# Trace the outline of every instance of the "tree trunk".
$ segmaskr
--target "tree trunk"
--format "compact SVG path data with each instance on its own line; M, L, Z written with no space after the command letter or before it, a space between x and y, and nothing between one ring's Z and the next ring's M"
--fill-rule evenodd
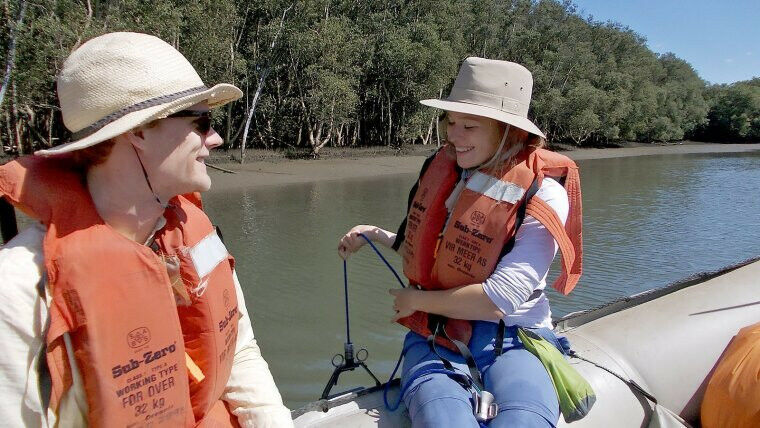
M12 122L11 115L12 114L10 109L8 109L5 116L6 118L5 123L6 121L6 133L8 137L7 147L10 152L16 147L16 141L15 141ZM4 148L3 148L6 153L5 146Z
M566 75L560 90L560 91L562 94L567 83L570 78L574 67L575 67L576 63L573 63L569 69Z
M432 132L436 121L437 120L437 116L433 116L429 125L428 128L426 136L422 139L423 143L423 145L428 145L430 142L432 136Z
M232 143L231 138L232 134L232 103L227 105L225 139L224 138L225 147L232 147Z
M24 150L23 143L21 138L18 112L16 102L16 91L15 78L11 83L11 117L11 122L13 130L13 134L15 139L16 145L16 149L19 156L24 155Z
M344 128L345 124L340 124L336 132L336 141L335 146L339 147L344 145L343 142Z
M93 14L93 10L92 5L90 0L85 0L86 6L87 8L86 21L82 29L78 34L76 42L72 48L72 51L76 49L81 43L83 37L90 26L92 21Z
M14 68L16 43L18 35L17 33L18 29L22 26L27 4L26 0L21 0L20 9L18 17L14 26L11 30L9 37L9 41L7 51L7 57L5 75L1 86L0 87L0 106L1 106L10 81L13 68Z
M313 157L316 158L319 156L319 152L320 152L322 148L328 144L332 136L333 128L332 121L331 119L331 123L328 128L328 132L324 139L321 140L317 139L318 143L316 147L313 148Z
M48 132L47 147L49 148L53 146L53 126L54 122L55 110L51 108L48 118Z
M254 113L259 98L267 77L273 66L272 64L268 67L264 68L258 82L257 88L246 121L243 133L243 139L241 143L240 160L240 164L244 163L245 149L250 123ZM295 2L283 11L279 28L273 39L269 49L270 53L274 50L277 40L282 31L286 15L290 9L294 7Z
M270 70L271 69L267 68L262 73L258 82L257 89L247 116L243 133L243 137L241 142L240 155L240 164L244 163L245 150L248 134L250 123L254 114L257 104L267 76Z
M386 145L389 146L391 145L392 137L392 127L393 123L392 118L392 112L391 108L392 108L390 96L388 92L386 90L386 94L388 106L388 121L387 138Z
M299 123L300 123L299 127L296 144L296 147L300 147L302 140L304 131L303 128L303 124L300 120Z
M439 127L440 123L440 119L436 116L435 123L436 137L436 141L437 147L440 147L441 145ZM444 89L440 89L439 92L439 99L442 98L442 90Z

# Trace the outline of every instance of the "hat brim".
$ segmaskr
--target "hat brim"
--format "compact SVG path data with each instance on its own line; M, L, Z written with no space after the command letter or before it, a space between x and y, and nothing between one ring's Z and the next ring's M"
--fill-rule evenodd
M218 84L213 87L202 92L177 99L167 103L154 106L130 113L110 123L87 137L48 149L35 151L35 155L48 156L61 154L83 149L115 137L132 129L142 126L155 120L160 119L206 100L210 109L216 108L242 97L242 91L232 84Z
M493 108L468 103L438 99L427 99L419 101L421 104L447 111L470 114L490 118L519 128L533 134L546 138L543 132L531 121L524 117L512 114Z

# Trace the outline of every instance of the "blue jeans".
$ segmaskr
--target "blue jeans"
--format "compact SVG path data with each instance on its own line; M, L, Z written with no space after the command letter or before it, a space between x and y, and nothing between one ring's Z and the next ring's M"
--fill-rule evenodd
M505 332L503 354L496 359L493 349L498 324L477 320L473 325L473 334L468 346L483 377L485 389L493 394L499 407L498 415L488 423L488 427L555 427L560 415L559 406L554 386L546 370L540 361L524 347L517 337L517 328L508 326ZM472 411L471 393L447 375L442 373L419 374L425 371L444 368L442 362L429 348L425 338L414 332L408 332L403 348L407 350L403 365L401 379L404 386L412 382L406 389L403 398L409 412L413 427L480 427ZM464 373L470 373L462 356L438 345L438 353L449 360L455 368ZM554 333L546 327L532 330L563 350Z

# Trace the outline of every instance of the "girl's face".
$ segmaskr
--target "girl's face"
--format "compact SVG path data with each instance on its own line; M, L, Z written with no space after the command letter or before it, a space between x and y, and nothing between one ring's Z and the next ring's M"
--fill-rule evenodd
M497 150L506 126L498 121L485 117L449 111L447 115L447 140L456 150L457 165L465 169L478 167L491 159Z

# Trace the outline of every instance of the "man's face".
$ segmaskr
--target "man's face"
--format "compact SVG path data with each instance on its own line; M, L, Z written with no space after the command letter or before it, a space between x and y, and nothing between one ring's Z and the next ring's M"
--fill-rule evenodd
M223 140L215 130L209 127L206 133L203 124L204 118L192 117L173 117L159 120L154 126L143 128L143 137L146 142L145 159L143 159L152 185L156 193L164 200L180 194L209 190L211 182L206 170L205 159L209 154L209 150L221 145ZM209 111L205 102L193 106L186 109L196 111Z

